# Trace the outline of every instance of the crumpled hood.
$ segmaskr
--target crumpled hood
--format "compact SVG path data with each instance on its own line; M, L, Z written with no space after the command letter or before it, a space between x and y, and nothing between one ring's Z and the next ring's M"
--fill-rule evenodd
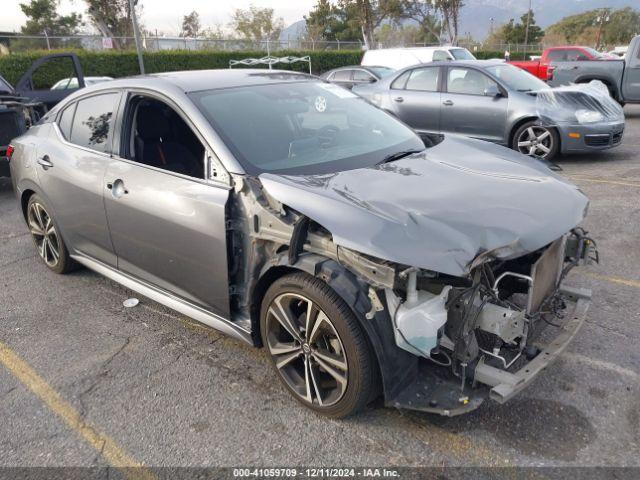
M474 258L487 251L499 258L511 258L539 249L567 232L582 220L588 205L588 199L573 185L551 171L542 163L503 147L458 136L448 136L443 142L421 153L393 162L372 167L321 175L284 176L266 173L259 176L266 191L277 200L309 217L330 231L336 244L382 259L457 276L467 275Z

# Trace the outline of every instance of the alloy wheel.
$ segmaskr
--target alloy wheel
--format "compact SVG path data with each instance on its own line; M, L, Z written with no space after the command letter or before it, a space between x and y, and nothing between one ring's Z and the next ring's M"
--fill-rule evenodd
M553 143L554 141L553 136L549 130L545 127L532 125L521 132L517 140L517 147L520 153L538 156L544 158L552 151L554 146Z
M348 363L342 342L333 324L327 315L310 299L298 294L284 293L275 298L269 306L266 317L266 343L277 370L290 388L302 401L308 404L325 407L332 405L339 401L345 393L348 382Z
M43 205L37 202L30 203L28 211L28 226L37 248L39 254L46 264L51 267L55 267L58 263L60 259L60 246L57 232L52 219L43 206Z

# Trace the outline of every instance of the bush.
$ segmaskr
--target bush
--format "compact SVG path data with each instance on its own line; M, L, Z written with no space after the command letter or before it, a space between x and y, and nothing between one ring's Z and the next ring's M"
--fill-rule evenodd
M259 58L266 54L262 51L199 51L174 50L144 53L144 60L147 73L187 70L228 68L230 59ZM73 53L78 54L85 76L100 76L121 77L135 75L139 73L136 51L105 51L97 52L78 50ZM274 54L280 56L310 56L313 74L318 74L341 66L359 64L363 53L356 50L341 50L337 51L280 51ZM14 85L36 59L53 52L42 50L0 56L0 74L8 81ZM59 80L73 75L68 62L49 63L47 68L39 72L37 83L45 88L52 85ZM478 51L473 54L479 59L504 58L504 51ZM276 64L274 68L307 72L307 63L295 63L293 64ZM526 59L522 52L512 52L511 60ZM527 57L538 54L540 52L528 52ZM257 68L267 68L265 65Z
M175 50L171 51L151 52L144 53L145 72L150 73L185 70L228 68L230 59L259 58L265 56L264 51L196 51ZM136 51L119 51L93 52L92 51L74 51L79 57L85 76L102 76L121 77L135 75L139 73ZM305 52L279 51L274 55L281 56L310 56L313 73L318 74L334 68L346 65L359 64L363 52L342 50L340 51L309 51ZM14 85L36 59L53 52L47 51L33 51L26 53L20 53L0 56L0 74L8 81ZM52 78L41 79L43 84L52 84L56 81L69 76L68 65L63 69L51 66L55 68L46 68L46 75ZM274 68L307 72L308 68L307 63L296 63L292 64L276 64ZM268 68L266 65L257 68Z

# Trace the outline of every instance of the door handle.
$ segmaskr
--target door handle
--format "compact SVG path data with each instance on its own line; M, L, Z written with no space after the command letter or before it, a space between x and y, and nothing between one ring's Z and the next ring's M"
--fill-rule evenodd
M124 183L122 179L117 179L112 182L108 182L106 185L107 189L111 190L112 196L117 199L129 193L129 192L125 187Z
M443 105L448 106L453 106L454 104L455 103L451 100L445 100L443 103Z
M402 97L395 97L394 100L395 102L402 103L404 100L404 98Z
M42 166L43 169L46 170L53 167L54 166L50 159L48 155L41 156L43 157L38 158L37 163Z

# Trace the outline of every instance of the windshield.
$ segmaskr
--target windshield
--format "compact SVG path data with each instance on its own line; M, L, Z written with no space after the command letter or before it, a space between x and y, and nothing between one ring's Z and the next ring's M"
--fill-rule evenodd
M451 49L449 50L450 52L456 60L474 60L476 59L467 49L463 48L457 48L455 49Z
M381 162L389 155L406 150L424 150L424 144L412 130L351 92L336 85L314 81L283 83L194 92L190 96L249 174L257 175L263 172L290 174L320 174L371 166Z
M373 67L368 67L369 69L370 70L377 74L379 78L383 78L388 75L394 72L394 70L390 68L386 67L381 67L375 66Z
M514 66L506 64L493 65L495 66L486 67L486 70L502 81L506 86L513 90L524 92L541 90L550 88L546 83L526 71Z

